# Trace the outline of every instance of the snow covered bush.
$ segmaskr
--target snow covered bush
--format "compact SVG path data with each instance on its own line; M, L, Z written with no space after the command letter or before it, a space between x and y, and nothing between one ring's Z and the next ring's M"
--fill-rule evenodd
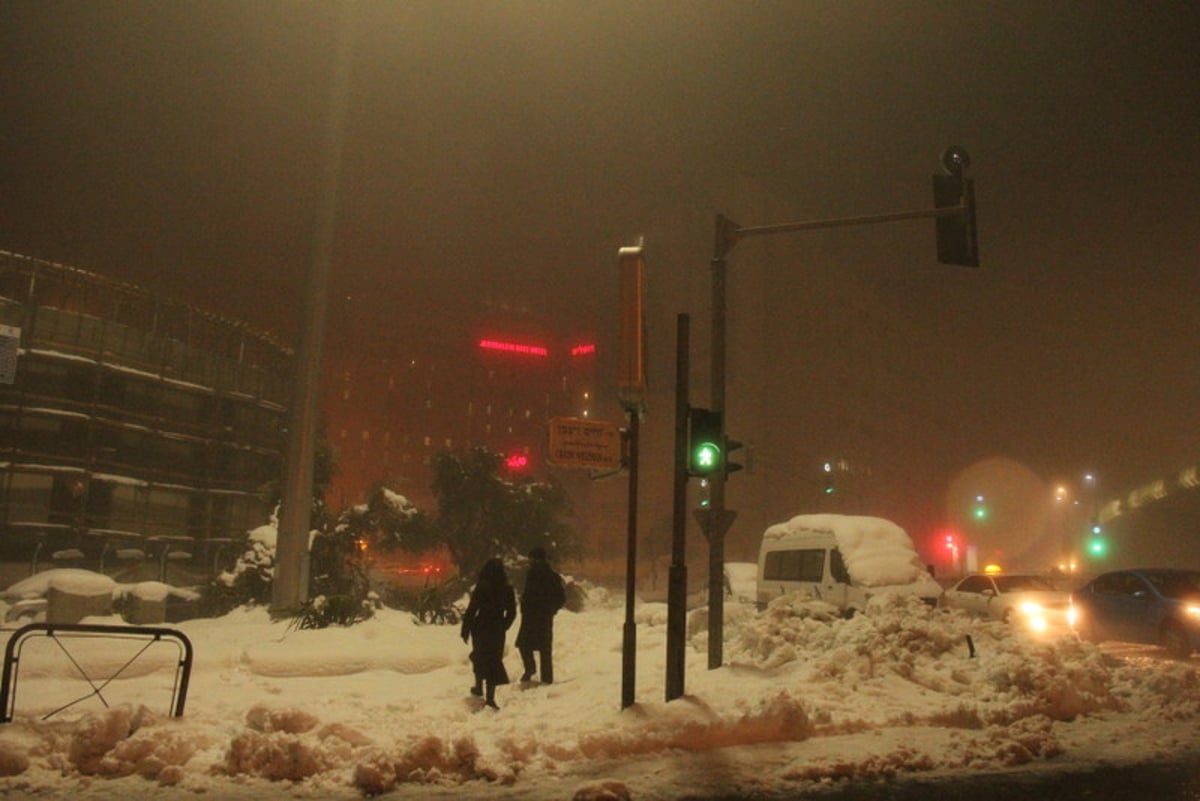
M217 575L202 591L199 607L200 616L219 617L240 606L265 605L270 602L275 564L275 548L277 532L273 519L272 524L263 526L248 533L240 554L231 568Z

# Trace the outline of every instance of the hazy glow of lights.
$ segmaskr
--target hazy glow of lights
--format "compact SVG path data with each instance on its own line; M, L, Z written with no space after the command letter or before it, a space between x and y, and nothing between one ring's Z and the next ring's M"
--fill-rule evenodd
M517 470L526 468L529 464L529 459L527 455L520 453L515 453L508 455L505 461L506 466L510 469Z
M596 353L596 348L595 344L580 344L570 348L570 355L573 357L592 354Z
M984 573L989 575L1001 573L1003 568L999 565L993 563L985 566L984 569Z
M487 339L479 340L478 347L487 350L494 350L541 357L548 357L548 351L545 347L533 345Z

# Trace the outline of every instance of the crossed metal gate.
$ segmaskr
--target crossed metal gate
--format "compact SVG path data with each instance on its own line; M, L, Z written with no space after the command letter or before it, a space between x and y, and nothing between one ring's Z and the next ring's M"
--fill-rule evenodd
M14 632L6 648L2 675L0 679L0 723L12 722L15 707L21 652L26 642L39 635L53 640L74 667L80 678L90 687L90 691L46 714L42 719L47 719L85 700L95 697L108 709L108 703L103 694L108 685L119 677L155 643L173 640L179 649L179 658L175 666L169 714L182 717L191 671L193 652L190 640L181 632L171 628L109 625L30 623ZM72 641L85 641L96 638L143 641L141 648L107 678L99 681L88 675L87 671L67 645Z

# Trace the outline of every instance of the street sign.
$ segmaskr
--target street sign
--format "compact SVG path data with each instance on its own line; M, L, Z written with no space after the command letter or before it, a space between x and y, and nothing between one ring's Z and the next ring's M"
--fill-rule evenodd
M715 532L718 537L725 536L735 519L737 514L736 510L724 509L717 512L710 508L693 509L694 516L699 524L704 535L710 539Z
M621 433L617 425L611 422L569 417L557 417L550 420L548 461L552 464L567 467L580 467L608 470L619 469L622 463Z

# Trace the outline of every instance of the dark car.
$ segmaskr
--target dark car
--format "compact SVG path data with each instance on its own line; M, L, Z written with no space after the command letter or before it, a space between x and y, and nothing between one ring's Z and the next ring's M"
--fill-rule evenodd
M1096 578L1071 595L1073 626L1081 638L1090 641L1113 640L1161 645L1174 657L1185 658L1200 646L1200 571L1161 568L1157 569L1133 569L1108 572Z

